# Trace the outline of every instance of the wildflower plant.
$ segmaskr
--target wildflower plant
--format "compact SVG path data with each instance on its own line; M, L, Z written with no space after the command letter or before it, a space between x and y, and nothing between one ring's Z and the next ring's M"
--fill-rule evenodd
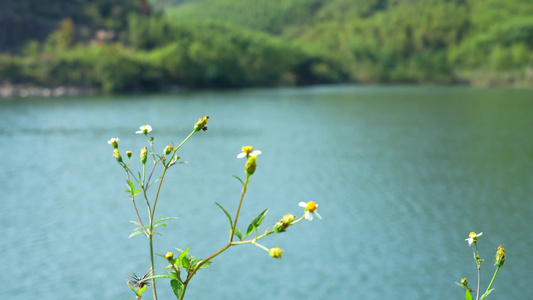
M259 229L269 209L262 210L251 222L245 231L238 230L237 226L241 208L251 177L256 171L260 150L254 150L252 146L244 146L236 158L246 158L244 169L245 179L233 176L238 179L242 187L238 208L232 216L221 204L215 203L222 211L229 221L229 238L227 243L207 257L202 259L193 257L188 248L184 250L176 249L179 253L168 252L164 254L155 254L154 243L154 237L157 227L166 225L166 221L177 218L169 216L156 221L155 216L156 208L167 170L171 167L182 163L178 154L179 149L197 132L207 130L208 114L194 124L192 132L178 145L171 144L164 147L162 154L157 154L154 145L154 138L148 135L152 130L151 125L144 125L134 133L144 135L149 145L140 149L139 159L141 163L141 171L134 172L131 167L132 151L126 151L126 161L122 158L119 148L119 138L112 138L108 142L113 148L113 157L124 170L126 175L126 194L131 200L136 217L136 221L130 221L137 226L129 236L144 235L148 240L150 268L141 278L132 272L131 279L126 282L137 299L141 299L145 291L151 287L154 300L158 300L156 284L156 279L169 279L171 287L177 299L183 299L190 282L200 269L204 269L211 265L214 258L233 246L248 244L254 245L266 251L270 257L278 259L282 258L283 250L278 247L266 247L258 242L271 234L285 232L288 228L305 219L312 220L314 215L321 218L316 210L318 206L314 201L299 203L304 209L301 217L297 219L294 215L290 214L285 215L274 225L272 231L269 227L260 235ZM170 264L164 269L169 273L165 275L156 275L154 265L155 255L160 256ZM137 207L139 201L145 204L147 209L146 215L141 215ZM148 190L155 185L156 191L153 200L148 195ZM156 166L162 165L161 176L154 178ZM151 165L147 162L150 157L152 160Z
M480 295L481 273L481 265L484 260L480 258L479 251L477 243L478 239L483 233L476 234L475 232L471 232L468 237L469 238L464 239L468 242L469 247L473 245L475 246L475 250L473 251L473 255L476 262L478 275L477 282L477 290L472 290L468 285L468 280L465 278L461 279L460 283L455 283L464 289L465 293L465 300L473 300L472 293L476 291L476 300L484 299L494 290L492 286L500 268L504 264L505 260L505 249L500 245L497 249L496 253L495 262L496 269L490 282L484 294Z

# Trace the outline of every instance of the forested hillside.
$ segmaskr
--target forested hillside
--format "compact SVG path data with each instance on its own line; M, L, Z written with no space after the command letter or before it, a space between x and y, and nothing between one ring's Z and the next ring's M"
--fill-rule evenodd
M533 0L285 0L281 1L263 0L246 1L238 0L59 0L42 1L22 0L3 0L0 12L0 58L0 82L6 82L47 86L66 85L97 88L111 93L138 90L155 90L171 86L206 87L239 87L353 82L358 83L395 83L438 84L465 83L469 84L533 86Z

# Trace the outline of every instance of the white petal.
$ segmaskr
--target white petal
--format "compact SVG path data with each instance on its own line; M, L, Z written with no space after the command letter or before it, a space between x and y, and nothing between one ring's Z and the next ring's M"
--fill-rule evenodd
M252 156L256 156L261 154L263 153L259 150L254 150L250 155Z
M306 219L310 221L314 220L313 219L313 213L309 212L310 211L305 211L305 219Z
M243 153L239 153L237 156L237 158L242 158L246 156L246 153L242 152Z
M301 207L305 207L304 208L308 205L307 204L306 202L299 202L299 206Z
M322 218L318 213L316 210L314 213L319 219L323 219Z

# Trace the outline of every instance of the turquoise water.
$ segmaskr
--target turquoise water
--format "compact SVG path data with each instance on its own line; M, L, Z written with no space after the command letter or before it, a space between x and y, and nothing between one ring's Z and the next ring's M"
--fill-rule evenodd
M464 240L470 231L485 232L478 240L482 259L482 291L492 278L494 254L498 245L506 247L508 257L499 274L490 299L527 299L531 293L531 236L533 205L533 90L464 88L460 87L364 87L336 86L323 87L194 92L160 95L42 99L5 99L0 102L0 188L3 206L0 212L0 225L4 230L0 243L3 286L0 299L135 299L125 282L131 270L142 275L149 269L147 241L140 236L128 239L135 216L129 199L124 196L124 172L113 159L108 139L119 136L121 150L133 150L135 158L146 141L134 133L140 125L151 124L158 152L171 142L180 143L200 117L210 114L209 130L195 135L181 150L182 159L191 163L170 168L155 217L176 216L155 240L156 254L190 247L194 256L205 257L226 244L228 221L214 202L222 203L230 212L237 208L241 186L231 175L242 175L244 161L235 158L243 145L253 145L262 152L239 218L241 231L263 209L270 208L264 226L272 226L284 213L301 214L299 201L316 200L323 219L300 223L283 234L271 236L262 243L268 247L279 246L285 250L282 260L273 260L260 248L250 245L234 247L214 260L213 266L198 273L187 290L188 299L461 299L465 293L454 283L465 277L475 286L477 274L471 250ZM158 285L159 299L173 299L168 283L162 279ZM161 274L166 263L159 257L156 272Z

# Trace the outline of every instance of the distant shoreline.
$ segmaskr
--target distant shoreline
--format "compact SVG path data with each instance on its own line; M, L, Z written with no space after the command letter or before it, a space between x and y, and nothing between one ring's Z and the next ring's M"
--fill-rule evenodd
M92 95L98 94L99 90L95 88L85 88L66 86L60 86L51 88L47 87L42 87L30 85L5 83L0 85L0 98L14 98L37 97L54 97L69 96Z

